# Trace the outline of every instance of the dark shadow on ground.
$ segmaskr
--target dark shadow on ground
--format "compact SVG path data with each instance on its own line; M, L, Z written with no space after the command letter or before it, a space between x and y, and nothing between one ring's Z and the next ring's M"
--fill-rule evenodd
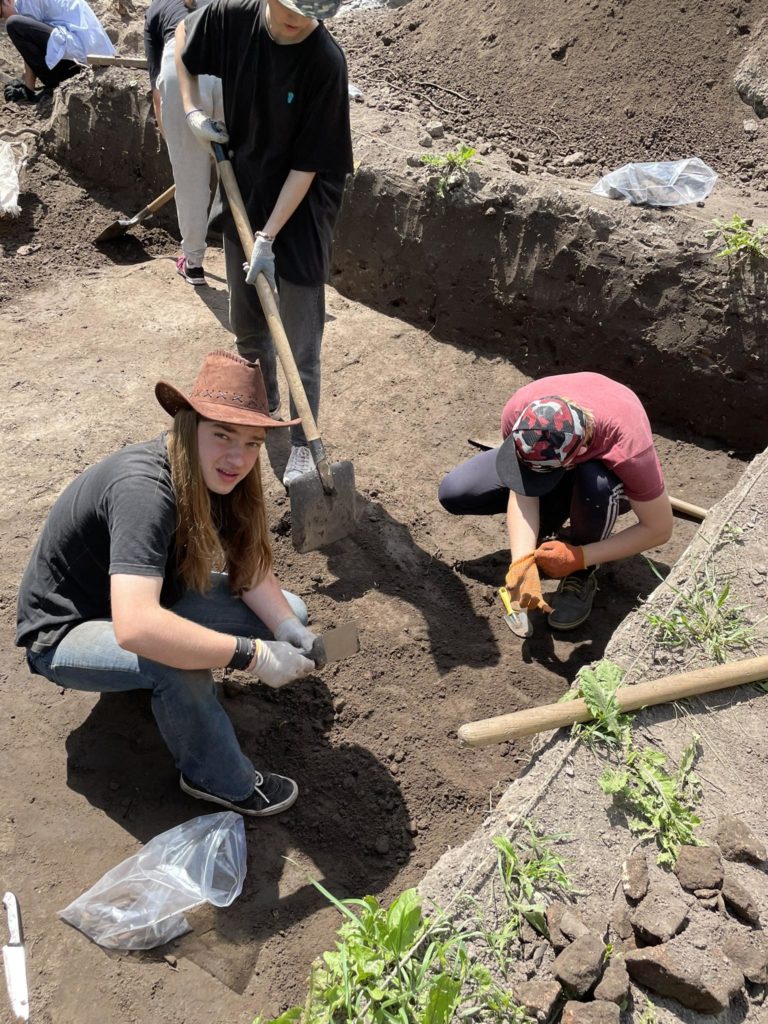
M246 819L248 870L242 894L228 909L207 907L195 912L195 932L172 943L177 954L187 956L239 992L245 988L267 939L328 905L311 883L294 869L292 891L281 895L280 888L287 869L284 857L291 852L311 861L306 870L340 896L380 892L406 863L414 846L407 807L395 779L368 749L352 744L331 745L328 736L335 720L331 694L323 679L315 677L276 691L258 685L223 700L245 751L257 767L289 775L299 782L300 796L293 808L274 818ZM217 813L217 806L189 798L178 789L178 775L152 717L148 693L102 694L86 719L66 739L68 784L143 843L164 831L201 814ZM168 949L162 948L139 955L155 959Z

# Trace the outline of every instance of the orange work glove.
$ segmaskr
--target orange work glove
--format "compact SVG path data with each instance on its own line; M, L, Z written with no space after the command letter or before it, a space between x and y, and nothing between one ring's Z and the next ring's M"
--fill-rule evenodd
M559 541L546 541L535 550L534 555L537 566L552 578L561 578L586 568L584 550L582 546L575 546Z
M535 553L532 552L512 562L509 567L505 581L513 606L522 610L532 611L538 608L550 613L552 609L543 598L540 579L535 560Z

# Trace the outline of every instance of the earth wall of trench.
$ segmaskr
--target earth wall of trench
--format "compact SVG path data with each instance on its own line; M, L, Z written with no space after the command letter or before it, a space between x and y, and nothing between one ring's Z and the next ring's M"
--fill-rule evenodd
M750 215L724 184L702 209L650 210L592 196L585 181L523 175L510 170L499 153L484 157L465 186L439 197L423 166L414 167L419 150L406 124L394 142L388 125L386 150L376 136L376 111L353 103L356 169L349 181L336 232L332 284L345 295L422 327L429 324L436 340L497 353L531 376L590 368L632 385L644 401L651 417L751 452L763 447L768 431L768 356L764 328L768 301L765 270L746 261L735 266L716 258L705 234L714 216ZM172 183L168 158L153 119L148 90L137 74L112 69L95 73L93 81L63 89L43 144L58 161L85 181L132 197L138 207ZM162 226L175 227L172 204L157 216Z

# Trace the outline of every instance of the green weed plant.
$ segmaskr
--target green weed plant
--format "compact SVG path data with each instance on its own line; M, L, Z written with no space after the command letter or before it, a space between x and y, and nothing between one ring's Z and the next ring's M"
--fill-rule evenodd
M660 646L682 650L697 647L706 651L719 663L725 662L729 653L750 648L754 641L754 629L745 619L746 606L732 604L730 583L719 579L713 564L707 564L694 578L686 590L667 584L677 599L675 606L665 613L644 610L643 614L655 632L655 637ZM654 564L648 560L653 571L659 579L666 583Z
M573 734L579 736L592 747L598 741L614 747L622 745L629 728L630 717L621 713L615 694L621 684L624 673L620 667L605 658L593 667L585 666L580 669L576 678L577 686L572 688L561 699L561 703L580 698L584 699L593 718L591 722L575 724L573 728Z
M456 151L451 151L444 154L425 154L420 157L422 163L436 170L435 188L439 196L443 198L451 186L465 183L468 177L468 167L475 157L476 153L475 149L462 143Z
M765 241L768 236L768 225L753 227L751 222L735 213L729 222L724 222L716 218L712 222L714 227L703 232L706 238L719 238L722 245L721 249L715 253L716 258L733 258L735 266L747 258L768 259L768 249Z

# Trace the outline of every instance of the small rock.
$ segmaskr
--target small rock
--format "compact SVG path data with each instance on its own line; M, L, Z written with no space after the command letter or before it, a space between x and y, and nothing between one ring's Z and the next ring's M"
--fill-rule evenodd
M426 125L426 131L432 139L443 139L445 134L443 122L432 122Z
M759 129L759 125L755 120L751 119L747 119L743 121L743 129L746 135L753 135L757 133Z
M611 919L611 925L615 936L625 944L629 943L634 946L634 933L628 909L624 906L619 906L614 912Z
M595 998L614 1003L621 1006L628 994L629 988L629 977L624 959L610 959L602 978L595 991Z
M739 933L733 933L726 937L722 943L722 949L726 956L743 974L747 980L755 984L763 985L768 984L768 944L762 934L758 932L747 932L741 929Z
M760 841L743 821L733 816L723 816L719 821L715 839L725 859L733 861L743 861L760 864L767 859L766 846Z
M588 933L577 938L558 955L553 964L552 971L556 979L570 992L579 996L585 996L590 990L600 976L605 948L603 943L595 934Z
M170 954L163 955L163 960L173 969L177 969L178 962L176 957Z
M522 174L527 174L529 169L527 161L526 164L510 157L509 162L510 169L517 173Z
M637 902L644 898L647 893L649 885L649 874L646 856L642 850L637 850L622 864L622 885L626 898Z
M522 1006L538 1021L547 1021L552 1015L556 1007L561 994L561 987L556 981L539 979L525 982L516 986L514 993L515 1000Z
M388 837L385 835L380 835L375 841L374 847L377 853L383 856L387 854L390 849L390 845Z
M689 892L699 889L720 890L723 880L723 867L720 852L716 847L681 846L674 868L675 873L682 888Z
M631 951L626 954L627 969L632 980L663 996L677 1000L684 1006L701 1013L714 1014L724 1011L743 984L743 976L740 970L714 948L697 949L689 944L684 934L668 942Z
M490 206L485 209L484 214L487 217L492 217L496 216L497 212L496 207ZM491 600L486 603L493 603L493 599L491 596ZM486 595L486 599L489 595Z
M620 1018L620 1008L614 1003L601 1000L597 1000L590 1002L569 1001L565 1005L560 1024L619 1024Z
M16 251L16 255L24 257L32 254L40 249L41 245L37 243L31 243L20 246Z
M726 906L733 914L752 925L759 925L760 921L758 908L747 889L738 882L728 870L726 870L723 884L722 893Z
M428 133L424 133L418 140L418 144L424 148L431 148L433 144L432 137Z
M579 166L585 164L587 161L586 155L581 151L577 151L564 157L562 161L563 166Z
M666 892L652 890L633 911L629 916L637 936L645 942L652 944L662 943L672 938L682 927L688 916L688 906L681 900Z
M559 922L560 929L562 933L567 939L572 941L581 936L589 933L589 929L584 922L578 911L574 909L568 908L563 912Z
M422 167L424 166L420 156L414 154L410 154L407 158L406 162L408 166L413 167Z
M563 934L560 928L560 921L564 912L568 909L564 903L554 901L547 906L546 913L546 920L547 928L551 943L556 951L564 949L568 944L568 940Z

